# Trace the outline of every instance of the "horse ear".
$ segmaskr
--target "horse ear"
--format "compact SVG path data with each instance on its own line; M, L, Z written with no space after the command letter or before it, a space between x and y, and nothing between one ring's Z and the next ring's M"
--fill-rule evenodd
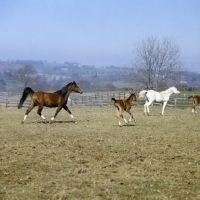
M132 94L133 93L133 89L132 88L128 88L129 93Z
M135 95L135 92L129 91L129 93Z

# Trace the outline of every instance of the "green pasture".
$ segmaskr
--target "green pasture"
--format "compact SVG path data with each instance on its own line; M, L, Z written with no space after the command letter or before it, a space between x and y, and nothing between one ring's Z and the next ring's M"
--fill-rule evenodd
M103 107L70 107L75 118L76 122L72 123L69 114L62 110L58 115L55 122L51 124L43 122L41 118L36 114L36 108L31 112L27 118L24 124L20 124L25 112L25 107L19 110L15 108L1 108L0 125L0 199L49 199L90 199L94 200L107 199L139 199L158 200L169 199L200 199L200 142L199 138L200 130L200 110L196 115L192 114L190 108L182 109L178 108L166 107L165 116L160 116L161 106L156 106L150 107L151 116L147 116L143 115L143 106L133 106L132 111L137 123L131 122L126 126L122 120L120 121L124 124L123 128L118 126L115 109L112 105ZM44 108L43 114L48 121L53 115L56 109L48 109ZM123 115L128 118L128 114Z

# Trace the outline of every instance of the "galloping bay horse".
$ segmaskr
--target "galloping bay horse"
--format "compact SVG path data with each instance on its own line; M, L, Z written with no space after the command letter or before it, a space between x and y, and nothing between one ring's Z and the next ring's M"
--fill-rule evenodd
M193 98L192 113L197 113L196 108L196 107L200 102L200 96L196 95L197 96L189 96L188 98L188 102L190 98Z
M129 121L130 122L133 117L133 119L136 124L136 121L133 116L130 110L131 110L132 102L133 100L136 101L136 97L134 93L131 93L128 99L124 100L117 100L114 98L110 98L114 101L114 105L117 109L118 115L118 122L119 126L122 126L121 122L119 120L119 116L124 119L124 120L127 125ZM128 114L129 112L130 118L128 122L124 117L122 113L124 112L122 111L126 111Z
M54 115L51 119L50 123L53 121L62 108L64 108L70 115L73 121L74 121L74 118L71 112L67 106L68 97L72 91L82 94L82 89L79 87L78 86L75 81L73 81L68 84L61 89L53 93L48 93L40 91L36 92L33 91L30 87L26 87L23 92L22 96L18 105L18 109L20 109L27 98L29 96L31 96L31 100L29 108L26 110L24 118L22 122L23 124L27 117L27 116L30 112L35 106L38 106L37 114L44 120L46 120L44 116L42 115L42 111L44 106L49 107L57 107L56 111Z

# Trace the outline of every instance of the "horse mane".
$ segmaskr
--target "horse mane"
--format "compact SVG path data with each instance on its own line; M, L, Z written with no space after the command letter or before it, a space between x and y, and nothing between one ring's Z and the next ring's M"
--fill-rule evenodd
M131 93L129 97L128 97L126 101L129 101L127 102L131 101L132 101L132 100L134 97L134 95L136 99L135 93Z
M61 89L56 91L58 93L62 96L64 97L68 91L68 87L73 84L76 84L75 81L69 83Z
M171 86L171 87L164 91L170 91L174 88L177 88L175 86Z

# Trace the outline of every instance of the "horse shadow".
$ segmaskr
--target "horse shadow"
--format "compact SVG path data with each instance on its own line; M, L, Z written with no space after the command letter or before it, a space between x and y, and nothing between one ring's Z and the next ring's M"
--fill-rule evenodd
M126 124L122 125L122 127L133 127L137 125L134 124ZM112 126L119 127L119 125L118 125L114 125Z
M132 127L137 125L134 124L125 124L127 125L123 125L123 127Z
M76 123L72 121L63 121L59 120L58 122L57 120L52 122L50 121L39 121L33 122L31 123L42 124L63 124Z

